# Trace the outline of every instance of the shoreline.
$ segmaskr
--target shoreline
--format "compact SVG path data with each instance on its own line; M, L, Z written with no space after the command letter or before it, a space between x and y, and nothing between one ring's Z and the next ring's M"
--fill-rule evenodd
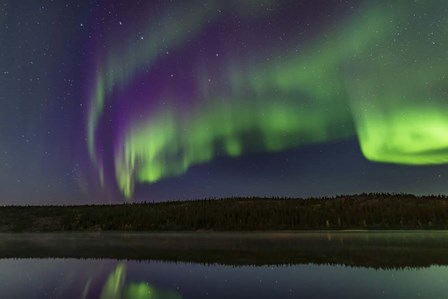
M304 233L285 233L268 232L256 233L168 233L124 233L118 232L94 233L74 232L66 233L0 233L0 259L41 259L52 258L136 260L207 264L216 264L233 266L294 265L314 264L319 265L340 265L382 269L416 267L428 267L434 265L448 265L448 231L404 231L346 232L322 231L318 233L311 231Z
M197 231L181 230L159 230L155 231L127 230L100 230L96 231L92 230L66 231L57 230L53 231L0 231L0 235L5 235L9 234L14 235L23 235L28 234L32 235L37 234L64 234L71 235L81 234L104 235L186 235L216 235L216 236L229 234L238 235L266 235L273 234L296 235L319 234L350 234L367 233L371 234L392 233L448 233L448 229L367 229L363 230L359 229L329 230L314 230L262 230L258 231L246 230L229 230L207 231L201 230Z

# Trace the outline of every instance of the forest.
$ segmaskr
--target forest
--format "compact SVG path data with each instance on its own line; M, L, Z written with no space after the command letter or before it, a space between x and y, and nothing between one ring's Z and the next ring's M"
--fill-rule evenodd
M233 198L184 201L133 203L113 205L57 206L0 206L0 232L41 232L64 231L256 231L297 230L340 230L355 229L378 230L448 229L448 198L444 196L418 196L403 194L369 194L304 199L282 198Z

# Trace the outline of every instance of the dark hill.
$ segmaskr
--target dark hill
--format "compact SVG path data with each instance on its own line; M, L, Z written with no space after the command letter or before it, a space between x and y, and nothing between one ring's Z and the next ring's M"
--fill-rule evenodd
M159 203L149 203L89 206L36 206L20 207L14 206L0 207L0 231L102 231L106 230L123 231L196 231L200 230L231 231L282 230L318 230L363 229L448 229L448 198L444 196L428 196L422 197L400 194L363 194L357 195L326 198L293 199L279 198L236 198Z

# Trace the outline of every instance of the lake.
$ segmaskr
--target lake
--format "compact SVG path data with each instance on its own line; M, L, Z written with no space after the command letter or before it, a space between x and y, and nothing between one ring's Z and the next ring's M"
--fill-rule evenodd
M85 233L59 234L0 234L0 298L152 298L321 298L446 298L448 291L448 232L441 231L433 232L422 231L404 232L360 232L293 232L271 233Z

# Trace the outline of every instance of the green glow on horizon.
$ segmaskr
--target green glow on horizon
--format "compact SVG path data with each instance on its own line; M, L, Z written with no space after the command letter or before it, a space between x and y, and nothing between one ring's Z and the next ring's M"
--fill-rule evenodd
M373 161L406 164L422 165L448 163L448 118L444 115L443 111L426 109L411 109L408 111L400 108L402 115L397 115L363 118L359 120L360 125L358 130L361 146L364 154L368 159Z

